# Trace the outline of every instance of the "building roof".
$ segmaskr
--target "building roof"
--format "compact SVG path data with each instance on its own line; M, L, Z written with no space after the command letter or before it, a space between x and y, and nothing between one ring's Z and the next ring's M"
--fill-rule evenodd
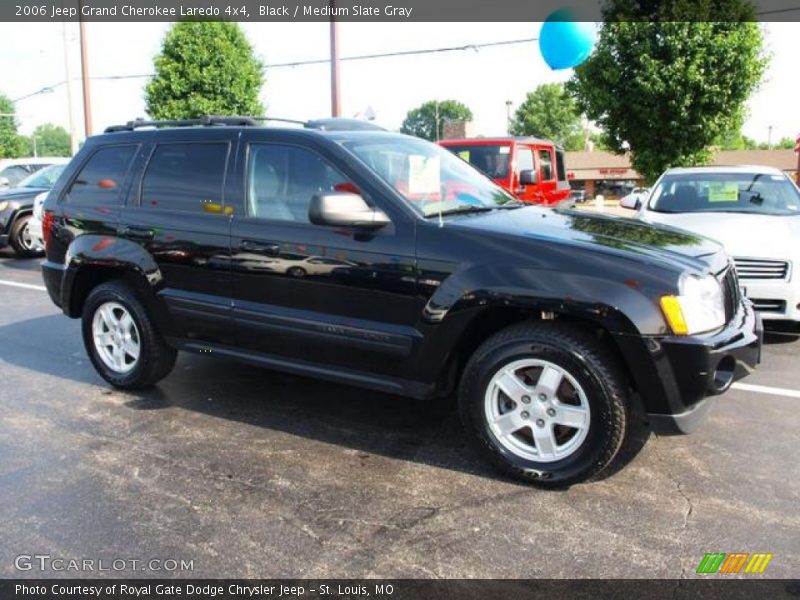
M628 154L619 155L604 151L580 151L578 152L567 152L565 160L567 171L572 173L572 178L581 180L592 179L637 179L641 177L631 166ZM715 154L711 162L711 166L722 166L755 165L775 168L788 172L793 172L797 169L798 157L792 149L786 150L752 150L720 151Z

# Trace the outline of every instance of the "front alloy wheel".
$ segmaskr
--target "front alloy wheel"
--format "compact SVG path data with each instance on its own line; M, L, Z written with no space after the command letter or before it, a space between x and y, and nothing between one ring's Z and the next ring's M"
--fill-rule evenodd
M540 462L553 462L570 456L581 446L590 428L590 409L585 392L575 378L563 368L549 361L530 358L515 361L500 369L490 381L485 394L485 406L486 418L490 429L501 445L510 452L524 459Z
M488 338L473 354L464 369L459 390L459 404L462 420L471 440L482 455L499 468L516 477L543 487L564 486L591 478L610 465L617 456L630 429L630 400L627 379L615 356L613 348L591 331L574 324L555 321L531 321L509 327Z

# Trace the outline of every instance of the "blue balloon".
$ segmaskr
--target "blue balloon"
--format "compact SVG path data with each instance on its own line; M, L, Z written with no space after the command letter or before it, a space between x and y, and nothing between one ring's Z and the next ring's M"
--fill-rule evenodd
M560 9L552 13L543 24L540 32L539 43L541 53L546 63L554 70L573 68L584 62L592 52L596 39L596 28L594 22L577 22L569 20L574 15L569 9Z

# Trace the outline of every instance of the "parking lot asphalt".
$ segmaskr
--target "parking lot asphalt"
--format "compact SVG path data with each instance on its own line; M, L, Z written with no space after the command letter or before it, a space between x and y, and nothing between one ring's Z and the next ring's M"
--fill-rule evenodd
M67 559L193 559L193 572L115 572L116 576L270 577L500 577L691 577L706 552L767 552L775 554L763 577L796 577L800 572L800 398L733 389L718 400L709 421L692 436L651 438L643 451L623 469L599 481L556 492L541 491L500 477L467 449L456 415L447 409L373 392L285 375L208 357L181 354L173 374L145 394L116 392L96 375L84 352L78 322L63 317L42 290L37 260L17 260L2 250L0 264L0 577L98 576L94 573L16 571L13 561L17 555L43 553ZM771 336L765 348L762 367L745 383L800 391L800 342L789 336Z

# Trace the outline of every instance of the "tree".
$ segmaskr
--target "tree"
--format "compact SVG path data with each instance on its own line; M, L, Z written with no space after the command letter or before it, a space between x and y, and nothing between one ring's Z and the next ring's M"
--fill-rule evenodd
M29 140L30 144L29 152L33 155L33 140L35 137L36 153L40 156L71 156L71 141L69 133L62 127L49 123L37 126Z
M461 120L468 121L474 118L471 110L464 104L455 100L448 100L440 101L434 100L424 103L419 107L409 111L401 127L401 133L415 136L432 141L442 139L444 124L448 121L454 121Z
M259 100L259 94L264 81L264 65L254 54L253 49L238 24L231 22L185 21L175 24L166 35L161 52L155 59L155 75L145 88L146 110L154 119L174 119L191 118L206 115L263 115L263 107Z
M15 115L15 108L13 103L7 96L0 94L0 158L17 158L25 155L26 149L25 139L18 133Z
M582 126L581 114L574 99L566 93L562 85L557 83L539 85L534 91L528 93L525 100L516 110L509 129L513 135L530 135L546 138L564 146L566 150L583 150L585 145L585 136Z
M611 3L594 54L577 68L566 89L576 98L579 107L604 130L611 150L620 153L629 148L633 167L651 182L668 167L703 164L711 158L709 148L742 119L744 103L758 84L766 66L766 60L762 53L762 36L757 22L736 22L730 15L743 19L753 15L739 0L706 0L694 4L680 1L649 3L657 12L653 15L640 11L633 15L640 21L612 22L615 17L631 18L630 7L639 4L635 1ZM720 12L714 12L713 3Z

